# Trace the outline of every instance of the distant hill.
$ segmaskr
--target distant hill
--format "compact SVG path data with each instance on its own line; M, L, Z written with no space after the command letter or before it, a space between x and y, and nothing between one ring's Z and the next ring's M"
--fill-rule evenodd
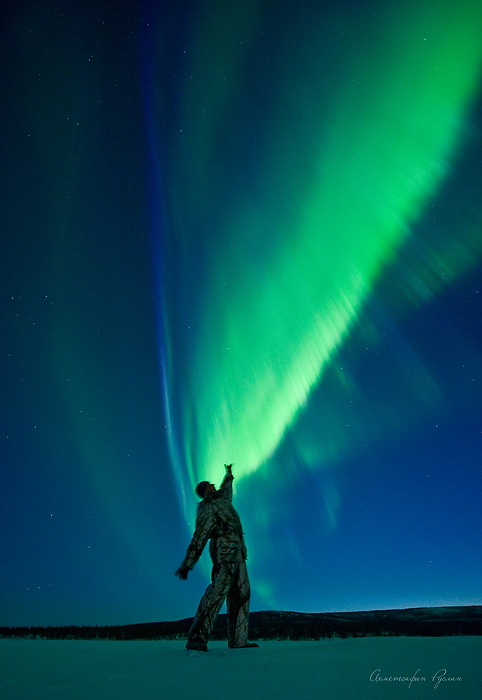
M250 613L250 639L303 640L317 640L337 637L341 638L371 636L429 636L482 635L482 606L460 606L453 607L418 608L335 613L310 613L282 611L263 611ZM132 640L185 639L194 618L187 618L182 620L151 623L143 623L118 626L11 627L0 627L0 637L12 637L58 639L95 639ZM223 614L218 618L212 638L218 640L226 639L227 616Z

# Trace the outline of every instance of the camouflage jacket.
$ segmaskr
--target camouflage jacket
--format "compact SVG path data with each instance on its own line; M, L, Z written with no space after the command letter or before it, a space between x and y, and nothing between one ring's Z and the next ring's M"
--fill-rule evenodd
M232 487L233 475L227 474L219 490L215 493L208 493L204 499L199 503L197 511L195 531L183 562L180 568L187 567L191 570L200 557L209 539L210 545L209 549L211 558L214 564L225 562L232 562L241 561L247 558L247 553L240 519L238 514L232 505Z

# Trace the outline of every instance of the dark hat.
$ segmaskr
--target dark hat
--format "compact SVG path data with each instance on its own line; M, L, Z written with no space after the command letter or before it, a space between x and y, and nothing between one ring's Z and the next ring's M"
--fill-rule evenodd
M199 498L203 499L205 494L206 488L209 483L208 481L202 481L197 484L195 491Z

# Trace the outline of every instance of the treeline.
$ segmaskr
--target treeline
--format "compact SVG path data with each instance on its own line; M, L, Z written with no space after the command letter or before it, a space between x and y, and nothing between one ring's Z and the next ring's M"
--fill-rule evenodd
M265 611L250 613L250 638L254 640L313 640L373 636L427 636L432 637L462 635L482 635L482 606L443 608L418 608L406 610L372 611L345 613L306 613ZM109 640L135 640L186 639L193 618L178 621L136 624L119 626L8 627L0 627L0 636L5 638ZM226 640L226 615L220 615L214 629L213 640Z
M293 613L289 614L278 613L262 614L258 620L256 612L250 618L250 638L257 638L287 640L316 640L338 638L374 636L427 636L431 637L461 635L482 635L482 607L466 609L455 614L451 608L446 614L428 612L423 614L422 610L366 612L356 613L322 614ZM222 631L217 623L215 631Z

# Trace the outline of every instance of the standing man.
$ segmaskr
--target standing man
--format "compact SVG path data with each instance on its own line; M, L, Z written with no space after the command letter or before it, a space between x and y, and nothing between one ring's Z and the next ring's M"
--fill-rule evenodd
M204 480L196 486L195 493L203 500L198 504L195 531L185 557L176 574L182 580L187 579L188 574L200 557L209 539L212 564L212 582L207 588L201 600L188 636L186 648L207 652L207 644L211 636L216 619L225 600L227 604L228 632L228 647L233 648L251 648L259 645L247 641L250 588L246 565L247 553L240 519L238 514L232 505L232 464L225 465L226 474L219 491L210 483Z

